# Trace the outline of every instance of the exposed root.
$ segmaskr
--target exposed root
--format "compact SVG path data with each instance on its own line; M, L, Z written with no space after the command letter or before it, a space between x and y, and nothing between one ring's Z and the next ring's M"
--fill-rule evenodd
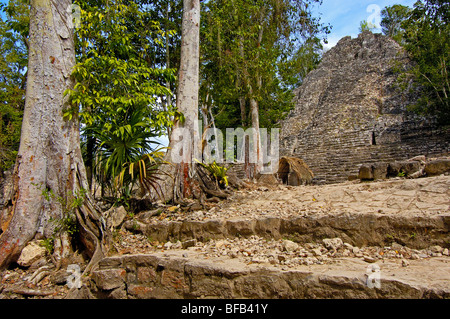
M50 271L53 267L46 265L47 266L43 266L36 270L32 275L24 279L31 283L35 285L37 284L47 276L50 275L51 272Z
M26 296L39 296L43 297L52 295L56 292L52 291L38 290L34 289L22 288L13 288L9 289L8 288L4 289L3 293L11 293L18 294Z

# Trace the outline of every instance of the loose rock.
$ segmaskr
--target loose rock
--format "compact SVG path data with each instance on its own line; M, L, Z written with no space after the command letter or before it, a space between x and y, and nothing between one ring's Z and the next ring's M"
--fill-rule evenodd
M46 249L37 243L33 241L29 243L28 243L22 251L19 258L17 262L20 266L24 267L28 267L32 265L32 264L40 259L45 256L46 252Z
M326 248L331 249L336 251L338 249L343 246L343 242L341 238L335 238L331 239L323 239L323 242Z
M375 263L377 260L378 259L370 256L365 256L364 255L363 260L369 263Z
M288 252L292 252L296 250L298 248L298 244L289 240L284 240L282 246L283 246L283 250Z
M182 244L182 248L185 249L190 248L188 247L193 247L195 246L197 241L195 240L197 239L193 239L185 241Z

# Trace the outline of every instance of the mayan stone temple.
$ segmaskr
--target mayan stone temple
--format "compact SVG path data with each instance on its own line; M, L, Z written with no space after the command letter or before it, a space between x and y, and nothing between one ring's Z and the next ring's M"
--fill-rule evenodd
M407 111L407 106L415 103L417 96L413 93L404 93L396 87L398 75L393 69L396 64L407 68L411 62L398 43L383 35L364 32L356 38L346 37L340 40L338 44L325 54L318 68L309 74L301 87L295 91L296 107L282 124L280 147L281 156L294 156L303 159L315 175L314 182L320 184L346 181L349 177L357 175L360 165L374 162L404 160L420 155L437 156L448 153L450 149L450 132L437 126L432 118L419 117Z

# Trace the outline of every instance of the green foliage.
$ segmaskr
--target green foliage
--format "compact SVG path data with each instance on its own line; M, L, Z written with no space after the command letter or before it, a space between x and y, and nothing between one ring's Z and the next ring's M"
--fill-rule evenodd
M72 236L78 232L78 225L76 215L76 210L80 208L83 204L88 191L84 189L76 190L74 193L68 192L65 197L55 194L53 190L45 188L40 185L34 185L42 190L42 195L47 202L52 203L56 203L60 205L62 209L62 214L61 218L56 219L51 217L50 221L54 223L55 226L53 236L49 238L47 242L41 243L48 249L52 247L55 236L60 233L67 233Z
M412 106L411 110L421 114L427 114L436 115L440 122L445 125L450 124L450 116L449 95L450 91L449 76L450 32L450 5L448 1L436 0L427 0L425 3L421 1L416 2L413 9L407 19L403 21L401 25L404 30L403 37L403 45L416 64L411 69L403 71L401 78L405 84L413 81L415 90L419 90L420 96L418 103Z
M405 31L402 26L402 24L409 16L411 12L411 8L402 5L394 4L396 5L389 6L383 9L381 13L382 17L381 25L383 34L390 37L399 43L403 43L403 36Z
M213 175L217 182L223 187L228 187L228 180L227 173L228 169L227 168L223 166L219 166L215 161L212 163L206 164L201 162L197 160L197 162L209 172Z
M27 58L28 51L26 44L28 33L28 5L22 1L16 0L10 0L7 5L0 4L0 9L6 16L6 20L0 19L0 54L2 58L0 61L0 174L14 164L19 146L22 117L25 101L26 74Z
M44 247L50 254L53 253L54 247L54 236L52 237L46 238L42 240L39 242L40 246Z
M152 19L153 12L148 7L142 4L146 1L126 1L122 0L100 1L90 1L78 2L81 7L81 28L76 31L77 63L72 74L78 82L73 89L66 92L70 97L72 108L65 111L66 118L70 119L74 116L79 116L83 127L82 134L86 165L92 169L97 180L105 187L109 187L113 194L120 192L128 198L130 190L127 181L132 179L122 179L122 183L117 183L119 175L128 164L139 162L145 154L151 153L155 149L154 140L165 132L167 128L173 125L173 119L178 114L172 105L161 106L161 100L173 95L166 85L175 81L175 69L155 66L155 60L162 57L155 52L155 47L162 47L165 41L174 35L174 30L163 30L159 22ZM153 164L148 167L149 171L154 168Z
M154 127L168 124L171 113L157 108L157 97L171 95L171 91L161 84L167 80L174 80L174 70L153 67L151 61L152 57L147 55L147 51L154 46L162 45L162 38L165 34L161 29L157 21L151 21L146 13L140 10L136 2L130 2L126 4L121 0L108 1L108 5L104 7L103 1L94 1L92 5L85 1L81 2L82 14L81 28L77 30L77 45L78 61L73 74L78 82L74 89L69 91L76 113L81 106L80 119L88 126L107 117L115 117L121 113L125 113L131 108L137 109L145 108L146 114Z
M218 128L249 126L249 99L258 101L260 113L260 126L270 128L275 126L293 107L292 89L300 84L306 73L310 71L320 59L321 44L318 38L319 33L329 31L319 24L318 20L311 17L311 4L317 1L269 0L248 1L244 0L211 0L203 5L201 33L201 76L200 97L201 103L212 108ZM241 100L245 100L245 112L241 113Z
M158 144L151 141L159 135L153 131L140 110L135 110L129 114L123 123L118 122L116 118L113 118L110 123L106 123L104 127L90 127L86 129L87 133L99 142L94 149L96 156L96 163L95 172L98 180L111 189L114 194L120 191L125 197L129 197L130 191L136 180L140 182L141 187L145 187L152 184L152 177L156 176L155 164L159 165L160 161L149 159L161 159L164 153L159 150L151 152ZM138 163L140 170L134 174L133 163ZM129 170L133 171L128 174Z
M360 22L360 26L359 31L360 33L365 32L372 32L376 27L376 26L369 22L365 20L364 20Z
M298 88L309 73L317 67L321 60L323 47L318 37L312 37L305 40L305 41L297 50L290 59L288 59L279 65L279 71L281 78L283 78L287 86L292 89Z
M0 104L0 176L3 171L10 168L14 164L17 153L19 147L20 135L20 131L22 120L22 111L19 109L13 106L5 104Z
M141 188L142 193L154 191L162 200L163 196L160 183L161 175L165 174L158 168L162 163L166 163L163 160L165 153L159 149L147 154L145 154L131 162L124 163L123 168L118 177L118 184L120 188L128 190L132 188L136 181L138 181Z

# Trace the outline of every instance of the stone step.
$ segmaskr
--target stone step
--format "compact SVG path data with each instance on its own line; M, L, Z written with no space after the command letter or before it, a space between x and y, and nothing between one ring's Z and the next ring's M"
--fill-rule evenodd
M450 298L450 287L448 282L450 271L448 266L449 258L436 258L412 261L406 266L399 260L389 260L380 264L373 264L354 258L341 259L334 264L301 266L286 270L271 266L262 266L258 264L248 264L236 259L225 257L205 258L193 249L157 253L144 255L129 255L105 258L99 263L99 269L94 272L91 278L90 290L86 295L91 298L144 299L152 298L161 299L195 298L258 299L311 299L324 298L329 299L340 298L364 299L387 298L391 299L444 298Z
M176 213L159 217L147 218L145 213L136 215L134 219L127 221L124 226L129 231L142 233L149 238L162 242L195 239L199 241L207 241L211 239L258 236L269 239L293 238L296 242L303 243L319 241L325 238L339 237L350 244L359 246L372 245L382 246L393 240L409 247L421 249L434 245L447 246L450 227L449 194L450 176L442 176L413 180L392 180L370 183L351 183L320 186L312 186L290 187L278 186L279 190L236 193L235 199L209 210L187 213Z
M124 227L130 231L142 233L149 238L162 242L170 241L174 242L195 239L203 242L212 239L220 239L238 237L249 237L254 235L269 239L279 239L288 237L299 243L319 241L324 238L330 238L339 237L350 244L358 246L373 245L383 246L395 239L398 242L412 248L421 249L434 245L447 246L449 236L450 218L449 214L441 215L420 216L414 215L408 216L378 213L348 213L344 212L332 215L319 213L287 218L283 217L270 216L255 218L243 218L213 219L202 221L191 220L181 221L157 221L147 224L136 221L127 221Z
M450 176L441 176L417 180L396 180L368 183L349 183L336 185L289 187L281 186L277 189L239 192L228 202L209 210L145 218L143 214L125 222L124 227L116 236L124 238L115 244L117 255L103 259L85 287L90 287L89 296L95 298L294 298L450 298L450 264L448 235L450 227L449 194Z

